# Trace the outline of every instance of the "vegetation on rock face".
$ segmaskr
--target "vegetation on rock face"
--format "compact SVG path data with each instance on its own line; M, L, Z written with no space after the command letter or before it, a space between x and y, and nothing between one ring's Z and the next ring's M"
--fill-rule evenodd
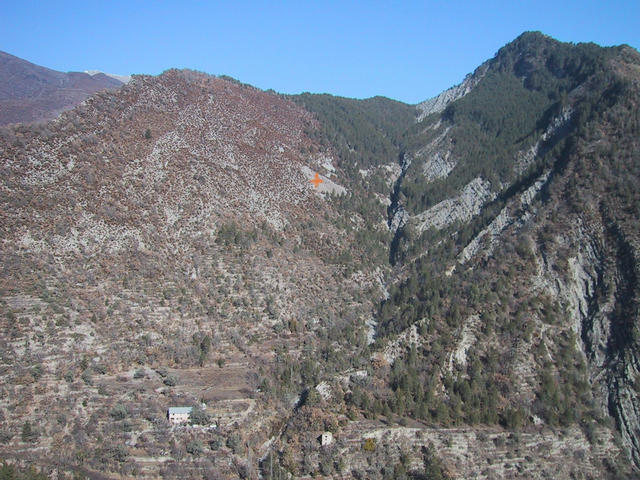
M566 241L578 245L582 238L557 240L564 227L574 221L606 226L612 220L600 217L600 212L619 212L627 235L637 237L637 229L626 220L638 207L637 150L633 140L638 138L637 89L619 70L638 68L638 53L629 56L627 47L604 49L591 44L567 45L531 32L501 50L488 64L482 80L469 94L449 105L441 115L432 115L402 135L397 151L416 156L422 146L444 131L452 146L450 152L457 165L445 179L435 181L422 176L423 161L418 154L410 165L400 187L401 204L414 215L451 196L475 177L487 178L498 196L467 224L455 224L439 231L413 232L411 224L401 230L400 280L389 288L389 298L382 302L378 315L378 341L379 349L411 327L417 327L418 343L405 347L389 368L380 368L366 385L353 387L345 402L369 418L407 416L440 425L499 424L511 430L526 427L539 419L551 426L581 425L589 431L594 422L604 423L612 411L605 406L611 400L594 397L587 366L591 352L583 350L592 319L579 319L580 312L571 309L566 297L553 298L531 288L525 279L537 277L539 251L554 257L553 274L567 278ZM540 221L530 221L521 229L513 228L500 242L501 255L471 263L473 267L445 275L445 270L457 263L462 250L502 212L521 213L513 207L515 200L547 171L549 177L534 205ZM467 351L464 364L456 364L453 355L463 335L473 335L474 348ZM518 156L535 146L533 156L523 170L516 167ZM625 142L615 145L603 139L614 131ZM549 337L540 323L553 325L556 337ZM564 115L566 126L550 128L557 118ZM476 314L479 320L471 333L465 330ZM581 322L582 339L574 335L575 322ZM519 378L524 367L534 373L532 377ZM612 67L623 58L633 67ZM635 333L628 332L630 352ZM605 409L595 406L604 401Z
M358 100L322 94L303 94L289 97L295 102L316 115L320 128L309 129L307 133L334 154L337 160L336 165L344 175L345 185L349 191L348 195L333 200L337 208L344 213L344 219L352 219L354 215L362 220L357 226L350 220L339 226L356 230L356 244L362 247L356 258L352 258L356 264L369 263L383 266L388 258L389 232L380 226L386 219L387 204L381 203L380 198L388 199L393 182L388 172L399 167L403 150L405 132L415 121L417 111L414 107L382 97ZM340 257L338 263L353 263Z
M45 480L49 477L45 474L36 470L32 467L32 468L25 470L27 471L18 469L13 465L9 464L5 462L0 467L0 480Z
M573 107L572 96L580 94L574 89L588 87L591 100L576 106L578 113L574 120L574 124L583 124L584 119L579 116L600 104L600 95L616 87L621 81L612 73L608 63L620 51L620 47L607 49L591 44L572 45L556 41L537 33L530 32L523 35L500 50L494 58L486 63L486 72L476 87L467 95L449 105L441 115L442 127L450 126L451 155L457 162L454 171L442 181L432 182L418 174L409 175L401 190L407 198L406 205L410 212L418 213L454 193L474 178L479 176L489 181L493 189L498 191L516 181L519 174L514 167L517 153L528 149L549 126L552 119L562 113L564 108ZM434 122L434 116L430 116L411 129L416 133L408 137L407 144L415 148L423 145L434 136L432 132L423 133L426 126ZM414 171L421 165L415 164Z
M0 290L0 453L12 459L36 448L47 468L122 476L182 478L228 476L278 478L319 475L361 478L567 477L627 475L630 464L613 438L616 429L622 445L634 445L638 383L638 216L640 212L640 122L639 55L630 49L563 44L529 32L502 49L477 72L479 81L468 94L416 124L416 108L383 98L357 100L321 95L280 96L195 72L168 71L159 78L140 77L117 94L101 94L46 128L16 126L2 132L3 173L0 198L7 219ZM490 191L479 212L431 227L422 225L420 215L443 200L452 201L476 177L490 182ZM296 169L311 166L347 189L345 195L317 194ZM164 419L169 406L194 405L188 424L173 427ZM446 159L453 165L427 176L429 164ZM401 208L408 215L395 234L389 230ZM320 433L332 432L332 443L320 446ZM6 464L2 475L22 478Z

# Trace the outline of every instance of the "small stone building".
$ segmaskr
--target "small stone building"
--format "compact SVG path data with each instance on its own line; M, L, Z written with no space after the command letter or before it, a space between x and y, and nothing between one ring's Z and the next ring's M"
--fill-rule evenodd
M326 431L321 434L320 439L321 446L326 446L330 445L333 441L333 435L330 431Z
M189 419L192 409L192 407L169 407L167 414L167 418L171 424L177 424L188 423Z

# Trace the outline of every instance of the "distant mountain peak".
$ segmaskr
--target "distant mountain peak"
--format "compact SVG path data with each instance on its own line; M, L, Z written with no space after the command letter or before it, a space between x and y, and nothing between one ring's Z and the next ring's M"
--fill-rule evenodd
M80 103L90 95L101 90L118 88L125 82L113 76L102 74L93 75L82 72L61 72L37 65L8 53L0 51L0 125L12 123L24 123L48 120L56 117L61 112L72 108Z
M93 76L101 74L102 74L126 84L127 83L131 80L131 75L125 75L115 74L103 72L99 70L86 70L83 72Z

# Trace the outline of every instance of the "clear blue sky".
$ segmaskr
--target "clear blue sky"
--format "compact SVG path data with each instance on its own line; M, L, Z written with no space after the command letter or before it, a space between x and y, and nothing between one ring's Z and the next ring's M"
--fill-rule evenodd
M602 45L628 44L640 48L640 1L505 1L483 2L461 1L384 2L316 1L311 0L250 2L234 1L57 1L3 0L0 4L0 49L43 66L63 71L95 69L118 74L139 73L157 74L170 67L187 67L215 74L226 74L261 88L287 93L322 92L359 98L381 95L412 103L426 99L461 81L465 75L525 30L539 30L560 40L573 42L592 41Z

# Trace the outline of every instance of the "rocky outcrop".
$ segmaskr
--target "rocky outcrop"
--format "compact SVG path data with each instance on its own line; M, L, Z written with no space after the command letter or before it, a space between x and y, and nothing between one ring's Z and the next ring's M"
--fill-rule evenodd
M576 245L575 252L566 262L567 268L565 276L559 277L553 265L554 261L542 250L536 253L539 268L538 275L532 279L533 290L544 292L567 306L567 312L587 363L590 382L595 400L601 411L612 416L620 433L623 444L636 467L640 466L640 404L634 384L640 372L638 344L633 331L638 322L638 262L631 244L613 221L605 221L604 225L592 225L578 221L561 242Z
M395 210L391 219L391 222L389 226L389 230L395 234L398 230L403 228L409 220L410 216L404 207L400 205Z
M402 181L408 169L412 162L412 157L407 154L402 154L400 164L400 173L395 180L390 200L390 204L387 209L387 225L393 236L389 251L389 260L394 263L403 229L409 220L410 216L400 201L400 196Z
M496 197L491 190L491 184L487 181L477 177L466 185L459 195L453 198L446 199L420 214L415 216L412 220L416 225L419 233L432 227L438 229L442 229L458 221L464 222L469 220L479 213L486 202Z
M453 371L455 365L463 367L467 365L467 354L469 350L473 345L476 342L480 326L480 317L477 315L471 315L465 322L463 327L461 330L455 350L453 350L449 356L448 368L449 372Z
M424 341L418 331L418 326L415 324L410 327L401 333L392 341L387 344L382 352L382 357L387 363L392 364L396 358L400 357L406 353L412 346L420 347ZM425 319L424 322L429 321Z
M450 152L446 151L444 154L437 152L432 155L425 163L424 169L423 171L425 176L430 180L447 177L455 166L455 162L451 158Z
M446 90L435 97L418 104L417 107L420 113L418 117L418 121L422 120L430 114L442 112L449 104L468 94L477 84L482 78L486 72L486 67L482 66L476 70L473 74L468 75L460 84Z
M536 157L542 154L560 139L567 134L571 127L571 120L574 110L570 107L564 107L559 115L558 115L551 120L545 131L540 137L537 142L528 149L518 154L515 161L515 169L518 174L523 174L533 162Z
M516 223L520 226L524 225L532 215L531 206L533 201L549 179L550 172L546 172L539 177L533 184L519 196L514 205L503 208L490 224L477 235L473 239L463 250L458 257L458 261L464 264L469 260L484 246L483 252L487 255L491 253L501 234L507 227ZM519 211L519 216L515 217L509 212L513 210Z
M438 136L424 147L418 150L415 155L417 159L424 158L423 172L424 176L430 181L448 176L456 164L451 155L451 150L449 146L450 142L447 136L450 128L445 128Z
M344 195L348 192L346 189L333 181L327 176L319 174L319 178L323 181L315 187L315 192L322 194L329 193L327 194ZM310 181L315 178L315 171L305 165L301 165L301 169L306 178ZM323 166L328 169L324 164Z
M609 335L607 342L606 370L608 374L609 409L615 419L624 444L629 450L636 467L640 467L640 403L636 386L640 373L640 352L637 328L640 317L640 311L637 300L640 296L640 263L636 253L639 249L614 220L605 217L606 232L609 246L615 254L615 269L611 280L615 288L613 295L613 307L609 317Z
M430 114L442 112L450 103L464 96L470 92L474 85L471 81L471 77L467 77L462 83L446 90L437 96L427 100L417 105L417 107L420 112L418 119L420 121Z

